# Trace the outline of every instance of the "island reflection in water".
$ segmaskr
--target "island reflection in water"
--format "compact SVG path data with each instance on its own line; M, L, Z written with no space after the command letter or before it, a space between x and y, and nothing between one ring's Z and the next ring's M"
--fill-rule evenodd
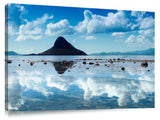
M98 66L94 65L90 65L88 61L85 65L82 61L77 61L75 62L71 61L67 61L49 62L45 65L40 62L35 63L33 66L29 66L26 62L22 62L20 67L16 66L17 62L15 59L12 64L9 65L8 88L8 103L7 103L9 111L19 111L42 110L52 110L91 109L121 108L150 108L154 107L154 63L149 63L149 66L146 68L142 68L139 63L123 63L119 63L107 64L106 68L102 62ZM125 67L125 71L120 71L121 66ZM55 69L52 68L54 64Z
M56 73L63 74L68 68L72 67L73 63L73 61L68 61L70 62L64 61L60 61L62 62L54 62L53 64L55 68L55 70L58 72Z

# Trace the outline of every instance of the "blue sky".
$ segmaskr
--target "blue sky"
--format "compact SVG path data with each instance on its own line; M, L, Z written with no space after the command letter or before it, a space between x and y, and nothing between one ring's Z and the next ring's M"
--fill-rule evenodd
M138 50L144 50L150 48L154 48L154 33L155 21L154 12L136 11L111 10L105 9L78 8L70 7L43 6L36 5L12 4L8 4L8 16L5 18L8 19L8 51L14 51L18 53L40 53L53 46L55 41L58 36L62 36L74 46L77 48L82 50L89 54L91 53L106 52L117 51L122 52Z

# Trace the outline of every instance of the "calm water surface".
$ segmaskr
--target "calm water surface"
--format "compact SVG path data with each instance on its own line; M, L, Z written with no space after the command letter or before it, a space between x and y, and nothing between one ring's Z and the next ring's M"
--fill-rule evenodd
M134 62L116 62L112 64L106 63L106 59L120 58L125 59L150 60L154 60L154 56L8 56L8 60L12 60L12 63L8 64L8 82L6 82L6 91L8 91L8 94L6 94L6 105L9 111L23 111L46 110L65 110L88 109L96 109L119 108L154 108L154 62L148 62L148 67L142 67L140 62L132 63ZM86 60L86 64L83 64L84 60L82 60L84 57L90 60ZM31 61L36 61L33 65L29 65ZM95 63L90 66L90 62ZM120 69L124 66L125 70ZM48 62L44 64L43 60ZM91 60L96 58L98 60ZM98 63L98 65L94 64Z

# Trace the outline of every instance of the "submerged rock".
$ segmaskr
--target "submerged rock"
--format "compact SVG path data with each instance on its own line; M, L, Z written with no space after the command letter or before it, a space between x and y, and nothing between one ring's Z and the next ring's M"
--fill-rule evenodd
M120 58L117 58L117 61L120 61Z
M7 60L6 59L7 63L12 63L12 60Z
M141 67L148 67L148 63L147 62L143 62L142 64L141 62Z
M30 62L31 67L34 63L35 62Z
M48 62L44 62L45 66L47 63Z
M109 59L108 63L109 61L112 65L113 62L112 59Z
M124 71L125 69L125 67L122 67L121 70Z
M98 62L97 64L96 62L95 66L99 66Z
M93 65L94 63L93 62L89 62L89 65Z

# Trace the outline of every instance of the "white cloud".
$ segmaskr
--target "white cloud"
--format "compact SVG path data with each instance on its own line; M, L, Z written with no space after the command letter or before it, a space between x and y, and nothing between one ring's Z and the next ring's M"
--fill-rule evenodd
M19 28L18 37L17 36L16 41L32 40L37 40L41 38L42 38L43 32L42 27L44 23L47 23L45 22L49 19L51 19L54 17L52 16L48 16L46 13L43 17L39 18L36 20L30 22L26 20L26 24L22 24Z
M137 43L137 40L135 35L130 35L126 41L124 42L127 43L133 43L131 44L136 43Z
M147 17L143 19L140 21L140 29L147 29L154 28L154 22L155 22L153 18L151 17Z
M74 32L74 28L71 26L70 25L68 21L69 20L63 19L65 20L62 20L54 24L53 23L49 23L47 26L46 34L48 35L52 35L50 36L55 35L64 35L73 34Z
M140 46L147 49L149 47L153 47L153 43L151 42L142 35L136 35L138 36L132 35L131 34L125 42L126 43L129 45L131 46L129 47L137 47L135 46L140 47Z
M97 33L110 32L114 31L117 32L124 31L128 31L130 28L129 19L125 17L125 13L122 11L118 11L118 12L114 14L115 13L109 13L107 17L93 14L92 15L91 11L87 10L85 11L84 12L84 17L85 17L83 21L78 24L75 28L78 32L91 33Z
M143 11L133 11L132 10L131 15L138 18L142 18L145 14L147 12Z
M6 30L6 34L7 34L9 38L15 35L16 34L17 34L15 29L14 28L10 23L8 26L8 30Z
M154 47L154 29L153 28L151 29L139 30L138 33L140 34L136 35L133 35L133 34L129 36L125 42L126 43L130 45L132 46L130 47L141 46L145 48L149 48Z
M146 39L152 42L154 42L154 38L155 34L154 36L155 32L154 29L148 29L144 30L140 30L138 31L141 36L142 34L145 38Z
M85 39L88 40L95 40L97 38L93 36L86 36Z
M83 11L84 16L84 20L80 22L75 26L71 26L68 20L66 19L60 20L59 22L55 23L49 23L46 25L46 29L44 31L44 23L46 23L48 19L53 19L53 16L48 16L46 13L44 16L33 21L29 21L25 20L26 24L22 24L19 28L19 33L18 31L19 36L17 37L16 41L22 41L32 39L32 40L36 40L42 38L44 34L45 35L51 36L56 35L71 35L75 33L75 32L86 33L84 34L91 33L102 33L113 32L112 35L113 36L123 37L129 31L139 30L143 30L154 29L154 18L145 14L145 12L135 11L130 12L132 13L128 13L124 11L119 11L115 13L110 12L107 16L103 16L94 14L90 11L88 10ZM22 6L18 6L19 11L25 11L25 8ZM96 39L93 37L89 37L89 36L85 38L88 39ZM140 39L141 35L137 37ZM129 39L125 42L130 41Z
M122 36L123 36L127 33L123 32L114 32L113 31L112 36L119 36L117 37Z
M146 12L144 11L132 11L131 14L132 16L136 17L135 21L132 22L135 22L135 27L136 25L139 29L144 30L153 28L154 30L154 23L155 21L153 17L151 16L147 16Z
M92 14L89 10L85 10L83 14L84 14L84 19L81 23L80 21L79 23L76 27L75 25L75 29L79 32L83 32L86 33L88 32L87 27L89 23L92 19Z
M16 40L16 41L20 41L31 40L37 40L42 38L42 36L40 35L35 35L37 36L31 35L19 35Z

